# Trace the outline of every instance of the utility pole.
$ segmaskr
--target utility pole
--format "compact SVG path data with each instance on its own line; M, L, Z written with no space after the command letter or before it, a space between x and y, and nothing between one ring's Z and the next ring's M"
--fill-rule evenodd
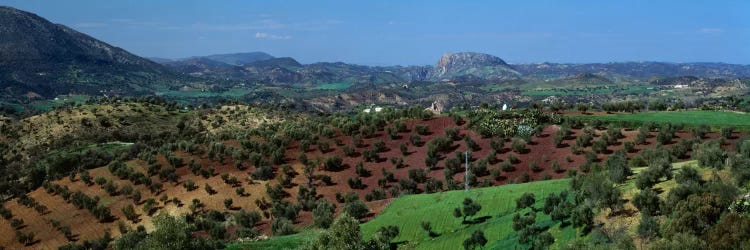
M469 190L469 163L468 154L469 150L465 151L465 192L468 192Z

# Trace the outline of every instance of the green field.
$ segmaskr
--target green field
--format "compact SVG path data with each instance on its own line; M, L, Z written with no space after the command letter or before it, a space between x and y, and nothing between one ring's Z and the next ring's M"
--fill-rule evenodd
M467 193L463 191L452 191L440 193L403 196L394 201L378 216L373 220L362 225L363 238L370 238L379 227L390 225L396 225L400 227L400 235L393 241L398 243L400 249L461 249L463 241L471 235L477 229L482 229L488 242L484 249L514 249L517 245L517 235L512 228L512 218L515 211L515 200L525 192L533 192L537 199L536 207L542 207L544 199L548 193L556 193L568 188L569 179L560 179L519 184L512 184L486 188L474 189ZM482 210L474 217L488 217L483 223L473 224L462 224L460 219L453 217L452 212L455 207L459 207L466 196L479 202L482 206ZM537 213L537 223L550 227L550 231L555 237L557 242L564 242L576 237L576 230L571 226L560 228L558 223L551 221L549 216L542 213ZM421 227L421 221L429 221L435 233L441 235L431 239Z
M320 232L315 230L311 230L309 231L305 231L297 234L277 237L275 237L269 240L251 242L233 243L227 246L225 249L230 250L251 250L275 250L294 249L298 249L301 245L314 240Z
M320 84L312 88L312 89L317 90L339 90L346 89L352 86L354 84L344 82L340 82L338 83L330 83Z
M689 111L672 111L658 112L624 113L602 115L582 116L576 116L585 119L594 119L608 121L619 121L641 123L647 122L660 123L680 123L693 126L702 125L717 126L715 127L726 126L733 126L746 129L750 129L750 114L739 113L726 111L715 111L691 110Z

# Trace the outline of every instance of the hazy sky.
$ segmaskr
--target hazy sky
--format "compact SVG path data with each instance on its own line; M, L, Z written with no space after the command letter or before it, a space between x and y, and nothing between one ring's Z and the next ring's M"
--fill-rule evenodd
M49 0L0 0L0 5L7 5L35 13L54 22L66 25L142 56L173 58L220 53L263 51L276 56L291 56L302 62L335 61L375 65L433 65L444 52L476 51L496 55L511 63L534 62L602 62L625 61L718 62L750 64L750 1L688 1L684 0L658 1L369 1L152 1Z

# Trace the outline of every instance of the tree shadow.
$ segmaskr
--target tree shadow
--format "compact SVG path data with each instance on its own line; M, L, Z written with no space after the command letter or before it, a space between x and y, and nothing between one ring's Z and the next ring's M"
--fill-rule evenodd
M487 220L491 218L491 216L483 216L481 217L473 218L473 219L462 222L462 224L470 224L470 225L483 223Z

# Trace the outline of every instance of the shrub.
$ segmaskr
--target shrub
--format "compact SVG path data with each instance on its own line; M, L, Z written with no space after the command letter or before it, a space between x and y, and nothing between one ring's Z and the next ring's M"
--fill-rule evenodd
M501 170L505 172L510 172L515 171L515 167L508 161L505 161L500 164L500 166Z
M477 143L472 139L471 138L471 137L467 135L464 139L465 143L467 147L467 148L473 151L478 151L481 149Z
M508 160L505 162L508 162L512 164L516 164L520 162L520 161L516 155L512 154L511 154L509 155L508 156Z
M407 147L406 143L402 143L400 144L399 145L399 149L401 153L403 156L407 156L409 154L408 149L408 145Z
M129 221L137 222L139 215L136 213L134 208L133 205L129 204L121 209L122 213L125 215L126 219L131 220Z
M415 132L420 135L428 135L429 133L429 128L427 126L418 124L414 126L414 128Z
M421 139L421 138L418 134L414 134L410 136L409 139L412 145L417 146L415 147L420 147L424 144Z
M216 192L209 184L205 184L204 188L207 194L208 193L210 195L216 194Z
M342 149L345 155L349 157L355 157L357 152L351 147L347 145L348 146L344 146Z
M517 199L516 200L516 209L521 209L529 207L533 207L533 206L535 202L535 197L533 193L529 193L527 192L523 194L522 195L522 196Z
M701 166L714 168L717 169L722 169L724 165L724 161L727 157L727 153L722 149L717 142L707 142L695 145L693 151L694 153L693 158L696 159Z
M107 179L101 176L100 176L95 179L96 184L100 185L100 186L105 184L106 182L107 184Z
M369 209L366 204L359 200L355 200L346 203L343 208L344 212L350 215L356 219L361 219L365 217L366 217L369 212Z
M317 201L317 205L313 211L313 219L314 225L324 229L329 227L332 223L334 218L335 209L335 205L328 202L324 200Z
M449 127L444 130L445 134L446 137L451 140L456 141L460 139L458 129L454 127Z
M513 138L511 142L511 148L514 152L518 153L522 153L526 152L526 148L527 144L525 140L518 138Z
M244 210L239 211L233 215L235 219L235 223L236 222L243 227L248 228L253 228L257 223L261 221L261 217L259 213L255 211L248 212Z
M427 175L426 177L427 172L422 169L410 169L408 172L409 179L410 179L418 183L422 183L426 181Z
M282 217L280 218L275 218L272 223L272 233L275 235L279 236L288 235L296 233L295 229L294 229L292 221L286 218Z
M350 188L355 189L364 189L365 187L365 186L362 182L361 178L349 178L347 181L348 184Z
M326 141L320 141L317 143L318 149L319 149L321 153L325 154L326 153L330 150L330 144Z
M83 170L80 175L80 179L87 185L92 185L93 183L92 178L87 170Z
M374 189L364 197L366 201L381 200L386 198L386 191L381 188L378 188Z
M722 138L727 139L731 139L733 135L735 128L733 127L723 127L722 129L721 127L721 132Z
M15 229L19 229L20 227L24 225L24 220L22 219L13 218L11 221L10 225Z
M557 161L553 161L551 164L551 167L555 173L562 173L564 171L561 167L559 163Z
M433 193L437 192L442 191L443 187L443 182L439 180L431 179L433 178L428 178L425 183L424 186L426 194L427 193Z
M533 161L529 163L529 169L530 169L535 172L540 172L544 169L543 168L539 166L539 164L535 161Z
M521 183L525 183L531 181L531 178L529 174L524 172L516 179L516 182Z

